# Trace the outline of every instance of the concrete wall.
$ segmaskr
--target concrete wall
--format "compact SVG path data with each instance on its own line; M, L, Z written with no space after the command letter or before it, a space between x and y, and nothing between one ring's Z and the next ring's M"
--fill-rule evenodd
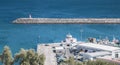
M74 23L87 24L120 24L120 18L19 18L13 21L13 23L16 23L27 24L31 23L32 24L41 24L44 23L42 24L46 23L44 24L51 23Z

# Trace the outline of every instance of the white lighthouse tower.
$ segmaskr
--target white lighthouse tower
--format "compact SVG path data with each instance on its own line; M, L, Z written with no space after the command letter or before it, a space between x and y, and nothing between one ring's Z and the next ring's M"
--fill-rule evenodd
M29 14L29 18L32 18L31 14Z

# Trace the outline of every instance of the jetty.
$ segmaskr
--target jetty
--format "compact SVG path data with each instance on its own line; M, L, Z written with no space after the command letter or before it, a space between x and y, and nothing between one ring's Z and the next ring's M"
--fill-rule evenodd
M28 17L30 18L19 18L13 21L12 23L21 24L120 24L120 18L34 18Z

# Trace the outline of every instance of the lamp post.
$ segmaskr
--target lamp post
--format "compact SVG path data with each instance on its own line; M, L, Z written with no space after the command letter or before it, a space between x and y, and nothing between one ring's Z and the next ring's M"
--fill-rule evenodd
M101 36L99 36L100 41L101 40Z
M83 30L82 29L80 30L81 34L81 42L82 40L82 34Z
M40 36L38 36L38 40L37 40L39 44L40 40L39 42Z

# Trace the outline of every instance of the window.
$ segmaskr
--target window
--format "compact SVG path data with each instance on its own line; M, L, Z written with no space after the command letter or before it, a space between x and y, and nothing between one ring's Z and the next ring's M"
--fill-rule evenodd
M116 53L115 56L115 58L118 58L118 53Z

